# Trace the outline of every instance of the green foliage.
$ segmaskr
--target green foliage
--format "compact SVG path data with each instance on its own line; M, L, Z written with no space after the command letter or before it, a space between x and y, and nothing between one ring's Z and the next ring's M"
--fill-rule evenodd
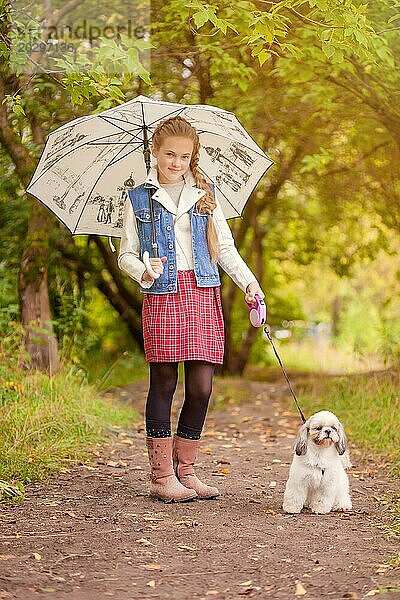
M300 45L288 40L300 30L309 38L313 37L326 61L335 64L340 64L353 55L363 61L382 62L390 67L394 67L394 59L386 40L375 29L367 14L368 5L355 2L338 0L282 0L270 4L265 10L261 10L256 2L240 2L235 5L235 16L240 22L235 22L232 14L230 2L221 2L215 6L196 1L189 4L191 16L195 26L200 30L210 23L212 34L219 32L226 36L229 27L237 34L241 44L246 43L251 49L252 55L258 58L260 65L273 56L292 55L298 58L304 54Z
M65 367L55 376L51 378L38 372L29 372L19 369L17 360L2 343L0 354L1 361L0 374L0 445L2 449L0 460L0 478L13 487L9 488L10 495L17 482L28 483L44 477L54 471L58 471L77 461L86 460L95 443L104 439L106 428L110 426L128 428L138 416L130 407L99 399L97 388L87 383L82 371L74 367Z

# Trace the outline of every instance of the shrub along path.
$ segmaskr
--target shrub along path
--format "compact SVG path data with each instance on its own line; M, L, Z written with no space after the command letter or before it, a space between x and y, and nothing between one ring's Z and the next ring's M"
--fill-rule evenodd
M285 515L280 508L291 457L291 449L300 419L294 412L287 412L287 384L218 380L214 390L214 409L209 412L198 471L205 480L220 487L220 499L179 504L167 504L147 498L148 472L142 424L127 432L117 431L108 447L98 449L98 455L90 464L78 466L45 483L30 485L24 505L1 509L0 517L0 600L45 598L61 600L97 600L112 597L122 600L147 598L172 599L210 598L239 599L243 597L284 599L300 596L311 599L368 598L372 596L394 600L400 596L398 572L387 568L383 561L398 552L398 540L386 538L378 525L385 521L384 505L380 500L395 489L396 482L387 477L379 464L362 464L356 450L351 453L354 465L350 475L354 510L348 514L332 513L323 517L306 513L296 516ZM146 384L135 384L113 393L143 409ZM224 395L225 408L218 407Z

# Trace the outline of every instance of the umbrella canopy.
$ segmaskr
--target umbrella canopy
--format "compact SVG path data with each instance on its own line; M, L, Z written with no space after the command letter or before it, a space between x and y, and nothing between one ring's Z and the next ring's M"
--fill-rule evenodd
M141 95L131 101L100 113L75 119L50 133L38 165L27 190L57 215L73 234L93 234L120 237L122 233L122 220L128 189L145 182L147 170L143 154L157 124L167 118L179 115L188 120L198 131L201 143L199 167L207 180L214 182L219 191L218 198L226 218L240 216L249 196L260 179L273 162L260 148L241 125L234 114L216 107L204 105L185 105L159 101Z

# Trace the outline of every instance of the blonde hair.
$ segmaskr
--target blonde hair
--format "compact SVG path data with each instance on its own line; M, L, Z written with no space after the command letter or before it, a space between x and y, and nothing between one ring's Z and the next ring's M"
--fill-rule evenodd
M189 139L193 142L193 150L190 162L190 168L195 180L196 186L206 192L196 204L197 211L201 213L209 215L207 227L207 242L208 248L212 262L216 262L219 254L218 241L217 234L213 218L213 212L216 207L216 202L209 185L200 171L198 166L200 153L200 141L199 136L195 128L185 119L179 116L174 116L158 124L154 131L152 139L153 146L157 151L166 137L181 137Z

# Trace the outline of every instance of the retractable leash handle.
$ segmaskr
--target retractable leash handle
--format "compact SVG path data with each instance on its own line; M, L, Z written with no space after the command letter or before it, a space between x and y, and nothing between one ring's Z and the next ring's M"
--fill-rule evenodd
M266 323L266 305L263 299L257 294L255 294L256 305L249 305L248 307L250 311L249 317L251 323L254 327L258 328Z

